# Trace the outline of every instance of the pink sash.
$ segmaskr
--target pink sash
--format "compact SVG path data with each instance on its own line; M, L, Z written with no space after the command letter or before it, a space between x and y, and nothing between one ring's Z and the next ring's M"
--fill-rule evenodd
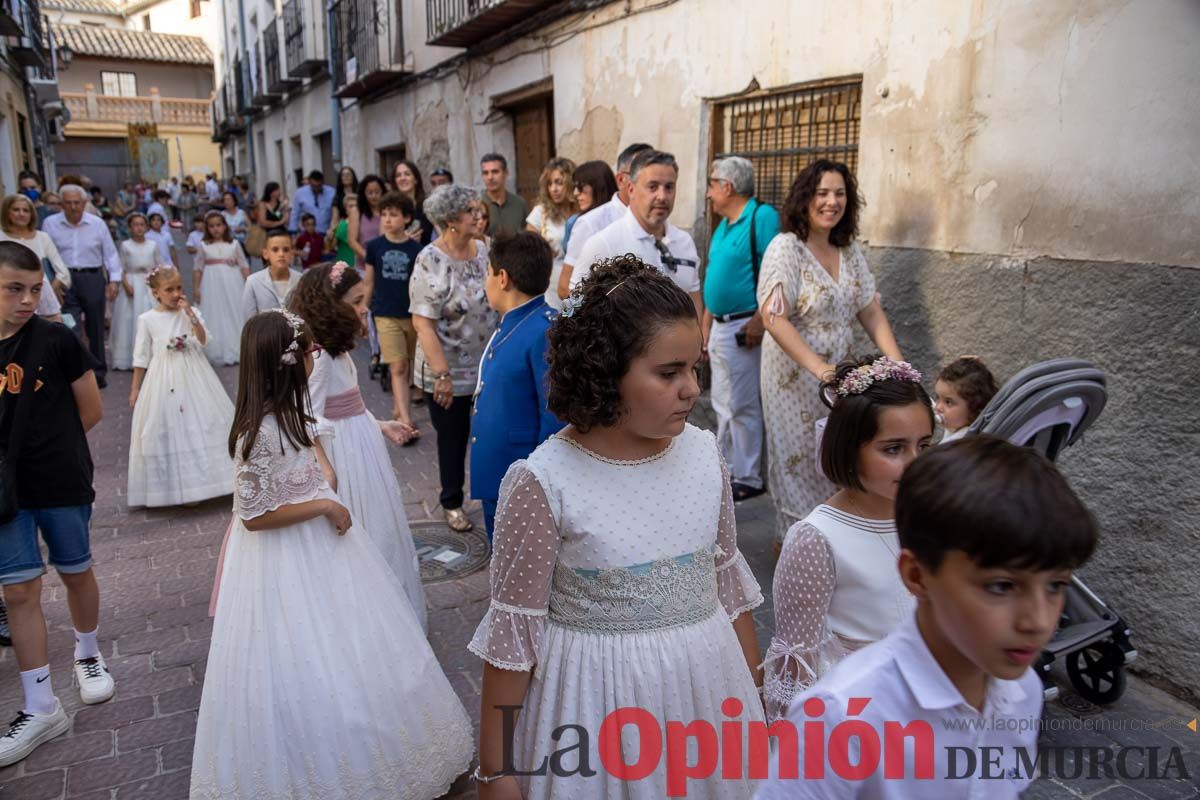
M325 405L325 418L333 420L344 419L359 415L366 411L360 388L356 386L341 393L328 396Z
M206 266L219 264L222 265L236 266L236 260L231 258L205 258L204 262Z
M234 522L232 517L224 535L217 564L208 612L208 617L215 617L216 608L219 594L224 561L227 547Z

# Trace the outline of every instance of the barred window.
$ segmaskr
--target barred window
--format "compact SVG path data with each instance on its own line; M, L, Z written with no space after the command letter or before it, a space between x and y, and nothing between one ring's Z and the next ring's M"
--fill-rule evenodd
M711 152L714 158L736 155L749 159L755 166L756 194L759 199L777 206L781 205L795 176L812 161L825 158L846 163L852 172L856 172L860 128L862 75L792 85L775 89L756 91L713 100Z

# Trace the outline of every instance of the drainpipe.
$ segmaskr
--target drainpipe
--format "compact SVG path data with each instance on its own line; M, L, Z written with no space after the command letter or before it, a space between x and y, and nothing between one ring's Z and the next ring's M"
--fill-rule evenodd
M239 40L242 61L245 66L242 76L243 90L248 101L252 96L250 71L254 66L249 57L246 35L246 20L244 6L244 0L238 0L239 34ZM254 129L252 120L248 118L246 131L249 173L257 184L254 147Z
M333 170L333 185L340 186L340 173L342 166L342 142L340 118L340 101L336 94L336 74L334 59L334 29L335 11L334 6L335 0L327 0L326 32L327 68L329 73L331 108L331 143Z

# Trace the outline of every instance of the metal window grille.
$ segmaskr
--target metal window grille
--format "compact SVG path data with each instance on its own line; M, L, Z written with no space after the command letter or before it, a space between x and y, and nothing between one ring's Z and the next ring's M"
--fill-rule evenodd
M796 175L813 160L825 158L846 163L852 172L856 172L860 127L862 79L860 75L795 85L773 90L764 90L714 101L712 144L713 157L742 156L754 163L757 198L781 206Z

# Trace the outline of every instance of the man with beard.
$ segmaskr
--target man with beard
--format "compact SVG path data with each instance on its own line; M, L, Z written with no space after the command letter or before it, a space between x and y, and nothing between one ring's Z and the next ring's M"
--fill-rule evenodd
M675 202L678 168L674 155L652 149L642 151L635 156L630 167L630 196L628 208L624 215L589 239L570 278L572 289L588 276L593 265L601 260L632 252L646 263L660 270L691 295L700 319L703 313L698 253L692 238L668 221Z

